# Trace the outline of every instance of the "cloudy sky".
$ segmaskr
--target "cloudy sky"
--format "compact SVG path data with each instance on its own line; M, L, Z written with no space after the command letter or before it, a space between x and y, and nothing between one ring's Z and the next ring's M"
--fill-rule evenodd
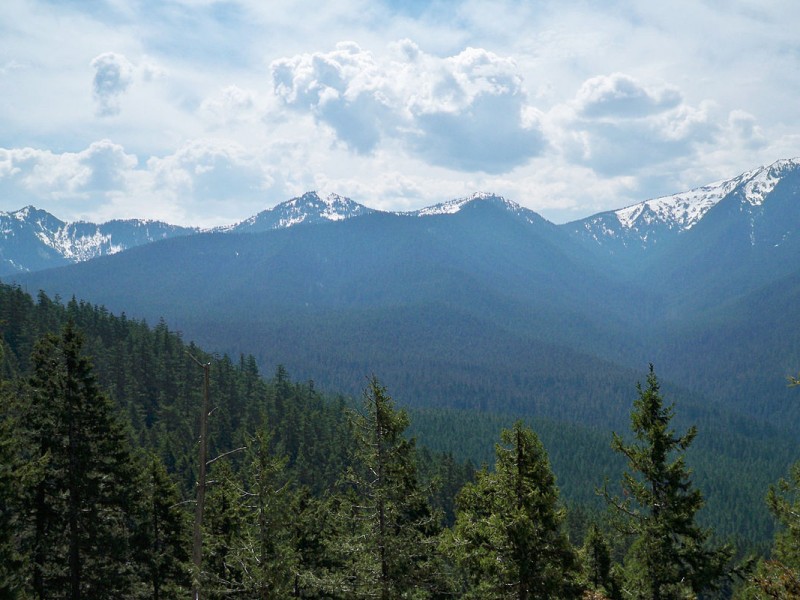
M410 210L479 191L497 192L559 223L726 178L778 159L800 156L800 3L793 0L540 1L402 0L271 1L253 0L3 0L0 4L0 211L11 211L32 203L65 220L144 217L200 226L232 223L309 190L344 195L375 209Z

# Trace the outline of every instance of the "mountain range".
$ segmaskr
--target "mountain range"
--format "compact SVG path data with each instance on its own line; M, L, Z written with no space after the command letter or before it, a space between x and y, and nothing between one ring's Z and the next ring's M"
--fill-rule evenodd
M240 222L211 229L177 226L150 220L116 220L100 224L85 222L65 223L49 213L31 206L12 212L0 213L0 276L46 269L84 261L171 237L213 232L252 233L297 226L344 220L380 212L334 193L323 199L315 192L308 192ZM741 211L750 217L752 243L782 243L794 233L790 223L785 224L784 231L757 231L765 200L781 182L796 173L800 160L780 160L767 167L762 167L733 178L674 195L645 201L625 208L606 212L559 226L585 245L617 256L619 262L641 261L642 253L657 254L665 250L680 236L697 225L716 205L738 203ZM542 222L540 215L494 194L476 193L469 197L453 200L411 212L390 214L421 217L455 213L474 201L496 202L528 222Z
M66 298L75 296L153 323L162 318L192 339L224 353L253 353L264 368L282 363L293 373L336 391L357 393L367 373L379 373L407 404L520 411L601 424L610 414L624 416L624 406L610 411L605 395L621 393L649 361L701 408L715 401L736 413L784 426L787 414L800 414L784 379L800 367L800 346L792 327L800 312L800 159L779 161L728 180L558 226L500 196L482 193L408 213L380 212L334 194L323 199L312 191L231 226L202 230L138 220L68 224L32 207L0 216L5 280ZM598 383L580 372L602 374Z

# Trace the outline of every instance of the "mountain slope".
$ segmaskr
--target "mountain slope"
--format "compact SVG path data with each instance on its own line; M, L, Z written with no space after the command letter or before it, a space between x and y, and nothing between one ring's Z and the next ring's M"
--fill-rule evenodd
M0 213L0 276L7 276L15 273L41 270L89 260L96 257L120 252L126 249L158 240L198 232L196 228L179 227L156 221L142 220L116 220L100 224L84 222L65 223L45 211L29 206L11 213Z
M616 372L609 359L633 352L622 332L631 315L614 300L632 294L561 247L573 249L564 233L546 221L530 223L496 203L474 198L456 214L421 217L380 213L315 227L298 227L253 234L211 233L173 239L58 270L31 274L20 279L28 287L67 297L77 294L112 309L153 321L162 316L193 339L230 353L253 352L265 366L283 361L295 373L341 390L355 391L372 369L392 372L389 382L408 402L423 405L432 399L453 405L505 404L519 410L569 410L544 395L556 385L564 391L582 364L585 372ZM502 380L510 381L518 373L517 392L500 390ZM437 364L454 376L436 381ZM609 376L621 387L631 376ZM601 419L603 412L599 407L585 418ZM539 402L524 395L538 388ZM603 358L586 353L602 347ZM549 369L550 379L539 379Z
M320 198L316 192L309 192L301 196L286 201L236 224L215 228L215 231L242 233L250 233L290 227L302 224L315 224L331 221L339 221L368 214L374 211L350 199L334 194L330 194L324 199Z
M685 192L649 200L620 209L601 213L563 225L571 235L585 244L615 255L621 260L628 258L638 259L644 254L653 254L669 247L701 222L712 209L732 196L752 211L765 204L778 184L784 179L800 171L800 159L778 160L771 165L757 168L731 179L714 183Z
M665 365L669 379L702 398L717 397L732 411L784 420L779 405L786 398L770 386L770 396L758 396L761 374L784 382L774 369L798 355L784 329L800 318L788 281L799 273L800 169L797 161L782 161L696 193L682 195L627 211L630 241L643 232L651 214L649 234L665 235L656 245L620 244L623 253L614 253L570 227L556 225L496 195L478 194L407 214L373 212L353 218L247 233L214 231L159 242L67 268L18 277L25 286L68 297L75 295L154 322L162 316L190 337L223 352L253 352L267 369L282 361L296 374L342 390L346 380L357 388L366 370L392 372L411 402L525 407L525 393L533 410L564 410L596 400L650 361ZM327 210L314 194L291 204ZM742 379L735 386L723 378L734 364ZM582 401L558 407L553 392ZM783 307L782 322L770 317L775 306ZM579 370L592 373L597 383L575 376ZM760 323L758 333L746 324Z

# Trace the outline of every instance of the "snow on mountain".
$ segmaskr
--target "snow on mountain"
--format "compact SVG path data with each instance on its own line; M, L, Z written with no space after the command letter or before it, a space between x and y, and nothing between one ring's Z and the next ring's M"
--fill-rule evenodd
M663 240L691 229L715 206L729 196L735 193L740 200L752 206L760 206L783 177L800 168L800 159L786 159L744 173L732 179L720 181L685 192L648 200L620 209L597 214L565 225L573 234L601 245L615 245L649 247Z
M0 213L0 275L44 269L87 260L100 256L116 253L132 247L162 239L197 232L196 228L179 227L156 221L146 220L116 220L101 224L83 222L65 223L46 211L28 206L15 212Z
M460 212L464 207L477 202L483 202L492 203L498 205L532 223L541 221L542 219L537 213L521 206L520 205L501 196L485 192L477 192L465 197L451 200L418 210L399 213L401 215L416 217L426 217L438 215L448 215Z
M0 275L60 266L118 252L159 239L202 232L257 232L296 226L345 220L377 212L348 198L333 193L323 198L313 191L286 201L235 224L206 230L174 226L155 221L139 220L112 221L98 225L86 222L65 223L47 212L30 206L8 213L0 213ZM717 182L685 192L653 199L558 226L585 243L603 247L613 253L629 248L646 249L673 239L696 226L710 210L722 202L738 202L754 223L754 211L758 212L780 181L792 173L800 174L800 158L783 160L749 171L731 179ZM471 195L413 211L394 213L402 216L421 217L455 214L477 203L489 203L508 211L530 224L546 222L537 213L493 193L478 192Z
M324 200L317 193L312 191L279 204L272 208L261 212L243 221L232 225L215 228L214 231L229 232L254 232L291 227L303 223L308 224L332 221L339 221L367 214L374 211L348 198L333 194L329 194Z

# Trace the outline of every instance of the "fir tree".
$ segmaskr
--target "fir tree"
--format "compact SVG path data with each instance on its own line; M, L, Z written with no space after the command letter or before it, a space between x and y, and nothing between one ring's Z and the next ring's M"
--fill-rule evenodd
M297 552L294 545L292 516L296 517L294 495L285 472L287 457L274 455L270 448L270 435L263 425L248 444L244 480L248 488L241 490L240 499L243 505L243 538L230 559L236 562L242 575L243 597L263 600L288 597L293 589L297 567Z
M167 473L161 461L154 455L150 455L147 459L139 481L139 519L135 544L138 560L143 572L141 576L147 597L156 600L187 595L191 581L189 548L190 536L187 516L181 508L179 494L176 486Z
M202 593L200 597L214 599L241 593L244 588L242 566L237 557L237 552L243 543L245 534L246 518L241 500L244 487L228 461L218 461L210 473L209 492L206 498L206 509L203 521L203 536L204 544L202 572L200 576Z
M623 499L613 497L604 489L604 495L621 520L622 530L634 538L625 566L624 593L629 597L651 600L674 600L688 598L718 586L729 572L728 564L733 553L730 547L714 547L709 543L710 532L696 524L696 515L704 503L701 492L693 487L683 454L697 435L694 426L681 436L677 436L671 426L674 410L673 406L665 406L660 393L660 385L651 364L646 389L637 383L638 395L631 416L631 427L636 441L627 445L619 435L613 434L612 448L627 458L629 470L622 475Z
M30 583L34 596L40 598L81 598L122 597L130 594L136 580L130 546L134 494L134 465L123 429L114 416L110 401L99 391L88 359L82 355L82 338L70 321L59 336L48 335L37 344L32 357L33 374L29 384L30 395L23 409L21 428L28 460L42 464L35 482L26 487L22 498L27 509L22 516L21 544L28 557Z
M39 465L35 463L24 464L19 459L19 448L22 441L18 435L18 407L15 401L16 394L9 382L0 381L0 598L7 598L11 599L20 597L23 588L22 571L22 558L18 551L16 540L18 533L20 514L22 508L19 497L25 481L37 472ZM3 348L0 344L0 356Z
M373 377L364 393L363 412L353 418L354 452L352 465L341 482L342 493L336 500L337 531L330 548L339 558L342 570L340 575L334 574L328 586L334 593L346 598L378 598L385 600L410 597L419 598L435 597L445 585L441 578L436 552L436 541L440 528L438 516L432 509L417 476L414 441L405 438L403 434L409 423L406 411L396 411L385 388Z
M565 513L559 505L558 492L545 450L533 431L517 421L514 427L501 433L501 444L496 444L496 462L494 472L485 468L478 473L475 483L465 485L457 499L456 521L450 538L446 543L466 577L467 588L465 597L480 599L514 599L523 600L578 597L576 556L563 529Z
M767 498L768 506L782 527L776 534L771 559L761 563L746 587L740 598L748 600L787 599L800 599L800 462L791 467L790 478L780 480L777 485L770 488Z
M616 598L618 594L617 585L612 573L612 565L611 546L599 528L595 523L590 523L580 555L583 565L583 571L587 589L591 590L602 596Z

